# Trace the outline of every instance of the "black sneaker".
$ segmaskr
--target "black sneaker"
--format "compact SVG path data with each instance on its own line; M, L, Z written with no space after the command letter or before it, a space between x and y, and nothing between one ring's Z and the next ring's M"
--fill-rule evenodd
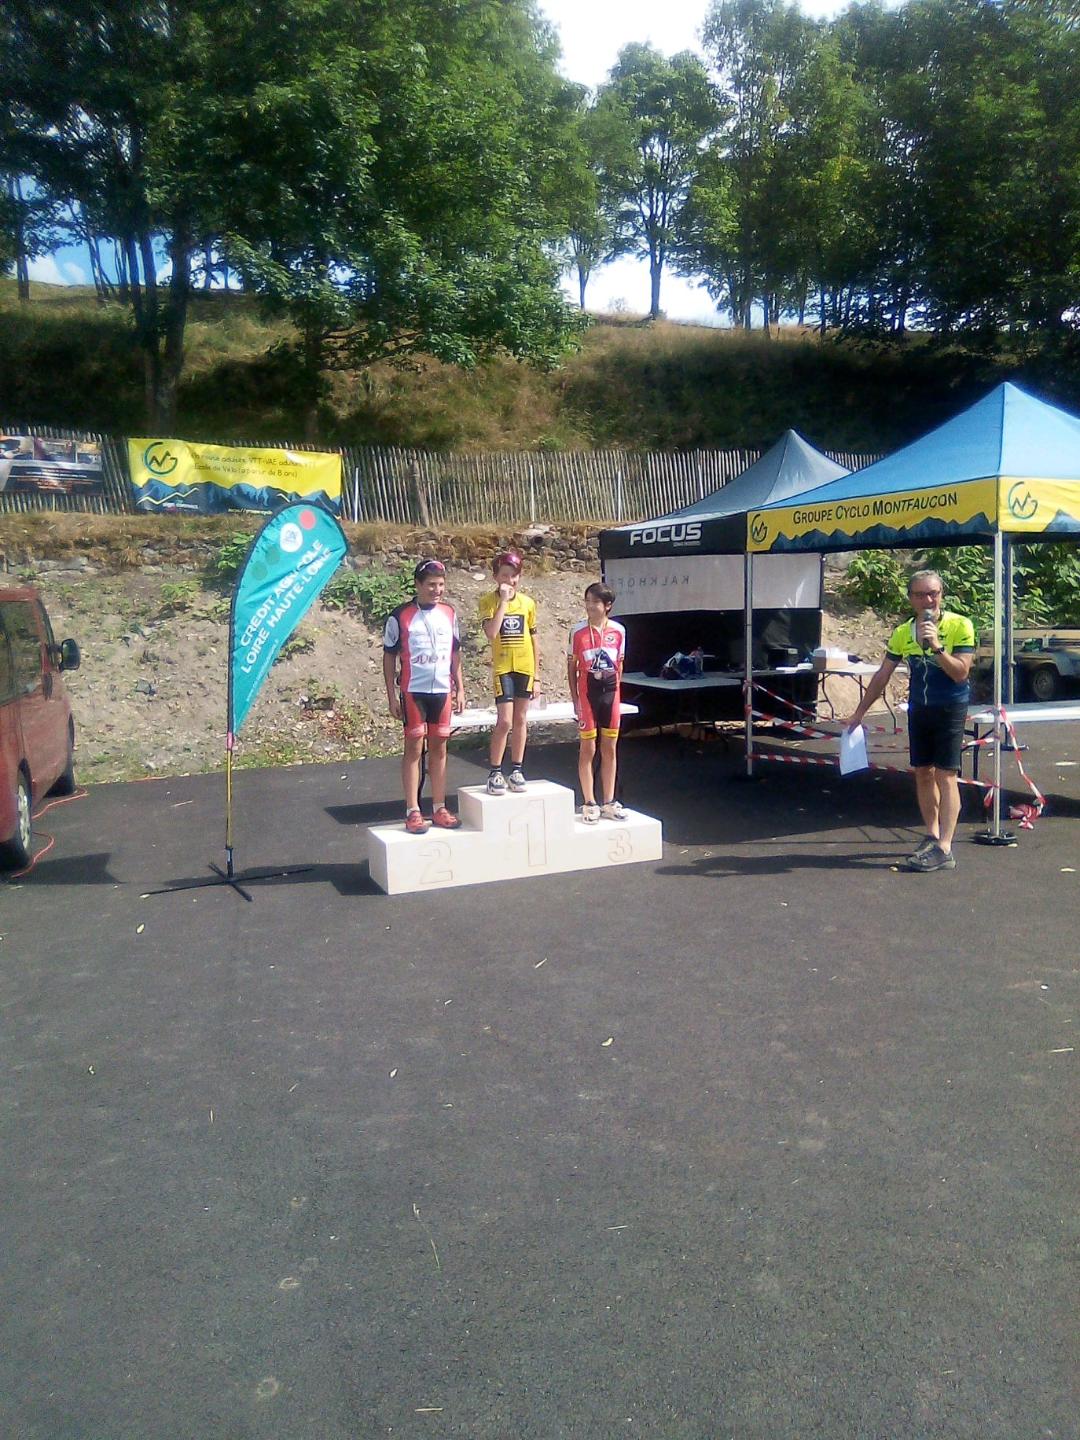
M946 854L935 841L932 846L908 859L905 866L908 870L924 873L928 873L944 870L952 870L956 868L956 860L951 851Z
M937 838L930 835L925 835L916 847L914 851L906 857L908 863L920 857L931 849L937 847L938 843Z

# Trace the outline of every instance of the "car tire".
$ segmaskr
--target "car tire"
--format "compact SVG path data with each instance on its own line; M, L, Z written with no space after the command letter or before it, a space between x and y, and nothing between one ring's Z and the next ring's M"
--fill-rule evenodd
M76 783L74 768L74 735L72 730L69 734L67 765L48 792L49 796L69 796L75 793Z
M0 869L20 869L30 865L32 858L32 801L29 781L24 773L20 771L16 783L16 827L14 835L6 842L0 844Z
M1032 699L1040 703L1050 703L1059 697L1061 687L1059 674L1052 665L1043 665L1033 670L1029 677L1028 683Z

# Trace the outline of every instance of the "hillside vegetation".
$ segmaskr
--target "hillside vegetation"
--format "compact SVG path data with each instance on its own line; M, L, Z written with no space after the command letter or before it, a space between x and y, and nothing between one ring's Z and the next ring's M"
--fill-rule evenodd
M759 333L607 319L594 322L584 334L579 352L550 372L505 358L470 371L422 358L329 377L329 401L320 409L318 441L329 444L374 444L462 450L615 447L662 449L766 446L790 426L824 449L888 451L945 420L1002 378L1013 378L1064 404L1080 405L1080 366L1061 356L978 351L920 336L884 343L825 337L793 328L770 340ZM117 434L145 434L142 372L130 323L122 307L97 303L91 291L34 284L30 302L18 303L12 282L0 280L0 425L44 424ZM264 319L253 298L212 292L193 297L177 434L195 440L301 440L305 414L296 379L289 323Z

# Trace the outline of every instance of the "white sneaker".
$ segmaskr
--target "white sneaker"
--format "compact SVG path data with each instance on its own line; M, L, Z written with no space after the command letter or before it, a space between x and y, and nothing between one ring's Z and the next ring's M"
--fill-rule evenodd
M618 800L614 800L605 804L601 807L600 814L605 820L624 821L628 818L628 812Z
M520 767L514 767L511 771L509 778L508 785L510 791L517 794L526 792L527 787L527 783L524 775Z
M595 824L599 822L601 812L599 806L594 803L590 804L587 803L582 805L581 816L582 821L587 824Z
M501 771L495 771L489 774L486 786L487 793L494 796L499 795L504 795L507 791L507 782Z

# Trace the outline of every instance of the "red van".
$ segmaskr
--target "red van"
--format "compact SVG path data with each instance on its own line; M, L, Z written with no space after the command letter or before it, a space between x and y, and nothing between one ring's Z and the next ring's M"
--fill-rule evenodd
M48 617L36 590L27 586L6 586L0 580L0 868L21 868L32 861L31 810L47 793L68 794L74 792L74 723L61 671L79 668L79 648L73 639L56 644Z

